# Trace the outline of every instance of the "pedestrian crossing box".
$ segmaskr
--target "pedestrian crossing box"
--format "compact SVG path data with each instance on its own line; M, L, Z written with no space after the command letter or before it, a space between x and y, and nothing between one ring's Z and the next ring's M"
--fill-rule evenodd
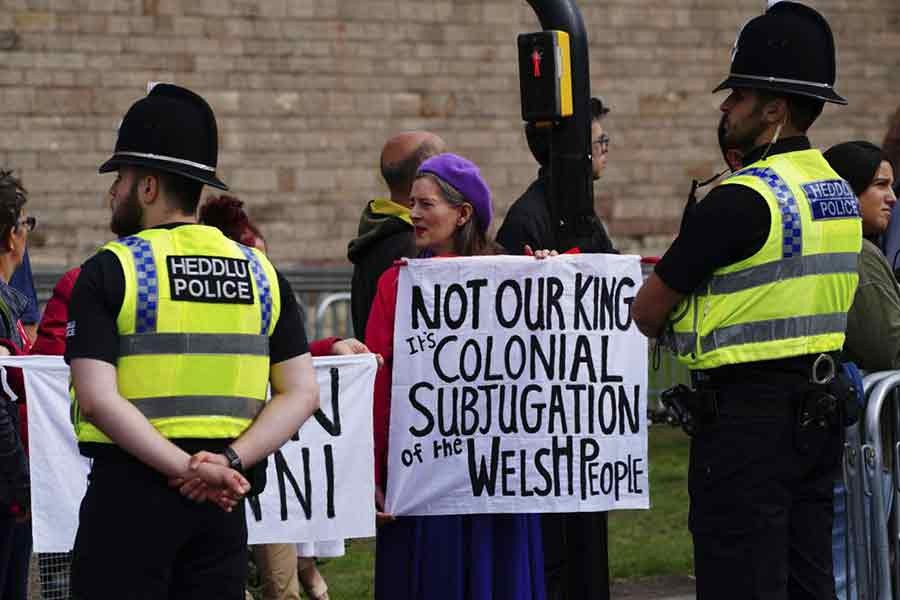
M573 114L571 56L569 34L563 31L550 30L533 33L520 34L517 39L518 43L520 87L523 120L529 122L558 121Z

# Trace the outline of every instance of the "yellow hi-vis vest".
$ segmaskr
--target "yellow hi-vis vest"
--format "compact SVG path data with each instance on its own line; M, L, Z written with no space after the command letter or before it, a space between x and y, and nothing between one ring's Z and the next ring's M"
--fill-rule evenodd
M764 246L751 257L716 270L711 278L678 305L671 315L668 344L673 346L680 361L693 369L708 369L721 366L835 351L843 347L847 313L852 303L858 280L857 265L862 239L858 202L850 186L835 173L817 149L775 155L748 166L722 183L748 186L766 199L771 215L771 228Z
M199 225L184 225L169 229L150 229L108 244L102 248L114 252L124 271L125 293L117 321L120 348L117 366L118 393L133 403L164 437L218 439L239 437L266 402L269 373L269 340L281 311L278 280L274 268L261 252L229 240L216 228ZM78 441L112 443L96 426L80 418L76 400L73 414Z

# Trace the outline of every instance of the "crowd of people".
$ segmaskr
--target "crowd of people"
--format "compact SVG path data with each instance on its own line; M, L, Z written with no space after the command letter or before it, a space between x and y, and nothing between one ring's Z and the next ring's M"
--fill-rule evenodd
M577 567L609 587L604 564L572 566L571 546L606 548L606 514L554 515L514 514L395 517L384 510L399 259L524 254L547 260L560 251L616 253L610 234L598 217L572 248L552 248L555 233L549 206L551 129L528 123L524 134L539 171L491 238L495 202L480 169L431 131L400 132L385 142L379 164L389 195L367 203L347 255L353 265L351 313L356 338L309 341L292 287L266 257L267 243L238 198L224 194L201 200L203 186L229 189L217 175L217 123L204 98L177 85L157 84L125 113L112 156L99 170L116 174L107 196L114 239L58 282L40 320L25 247L37 220L26 211L27 189L10 171L0 170L0 354L61 354L71 366L74 426L81 453L93 460L71 561L72 595L78 598L245 598L249 555L243 499L264 486L265 462L319 407L311 356L373 352L383 360L374 384L374 430L377 537L374 597L431 600L536 600L584 597L566 587L566 578ZM847 141L820 153L807 136L826 103L847 103L835 90L835 47L830 27L818 11L784 0L749 22L739 34L729 75L715 90L727 90L717 134L727 169L699 203L696 181L679 233L634 300L631 313L642 332L668 346L691 370L692 385L681 398L692 421L689 526L693 536L698 598L834 598L831 550L833 491L851 399L838 365L847 360L868 371L900 368L900 291L895 270L900 249L900 219L891 219L897 188L893 171L900 154L900 110L881 148L868 141ZM10 368L0 413L0 505L0 588L3 598L26 599L30 552L27 405L20 375ZM252 548L265 600L329 597L314 557L343 555L343 539L313 544L266 544ZM591 166L594 179L601 177L610 151L606 101L591 98ZM201 273L191 266L197 257L220 260L224 275ZM138 543L123 551L119 537L125 529Z

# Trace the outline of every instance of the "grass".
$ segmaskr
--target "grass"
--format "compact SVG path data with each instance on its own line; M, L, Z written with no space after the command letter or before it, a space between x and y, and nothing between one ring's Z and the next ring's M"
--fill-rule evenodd
M688 504L687 473L689 438L679 429L655 424L649 430L649 452L651 509L646 511L616 511L609 514L610 575L615 579L660 575L684 575L692 572L692 543L687 527Z
M687 485L688 438L681 430L659 425L651 427L649 435L651 509L647 511L618 511L610 514L609 539L610 572L613 578L620 579L658 575L684 575L692 572L692 544L687 528L688 499ZM374 540L348 541L347 556L327 561L319 567L329 586L329 593L332 598L343 600L361 600L373 597Z
M364 540L347 540L347 555L337 559L330 559L318 568L329 585L329 596L336 600L358 600L374 598L374 590L375 539L366 539Z

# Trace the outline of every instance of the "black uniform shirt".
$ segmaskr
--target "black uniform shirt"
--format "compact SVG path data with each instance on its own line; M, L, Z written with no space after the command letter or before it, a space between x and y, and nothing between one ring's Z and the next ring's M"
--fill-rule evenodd
M100 360L116 365L119 352L119 339L117 319L125 295L125 278L119 259L110 251L103 251L92 257L83 265L73 291L69 306L65 359L67 363L76 358L87 358ZM277 273L281 303L279 318L269 339L270 361L275 364L308 352L308 343L300 310L289 283L282 275ZM96 443L80 443L82 454L96 458L100 456L122 458L119 454L125 454L113 445ZM201 449L219 451L227 444L228 440L181 440L174 441L191 454ZM173 223L159 226L167 229L177 227L183 223Z

